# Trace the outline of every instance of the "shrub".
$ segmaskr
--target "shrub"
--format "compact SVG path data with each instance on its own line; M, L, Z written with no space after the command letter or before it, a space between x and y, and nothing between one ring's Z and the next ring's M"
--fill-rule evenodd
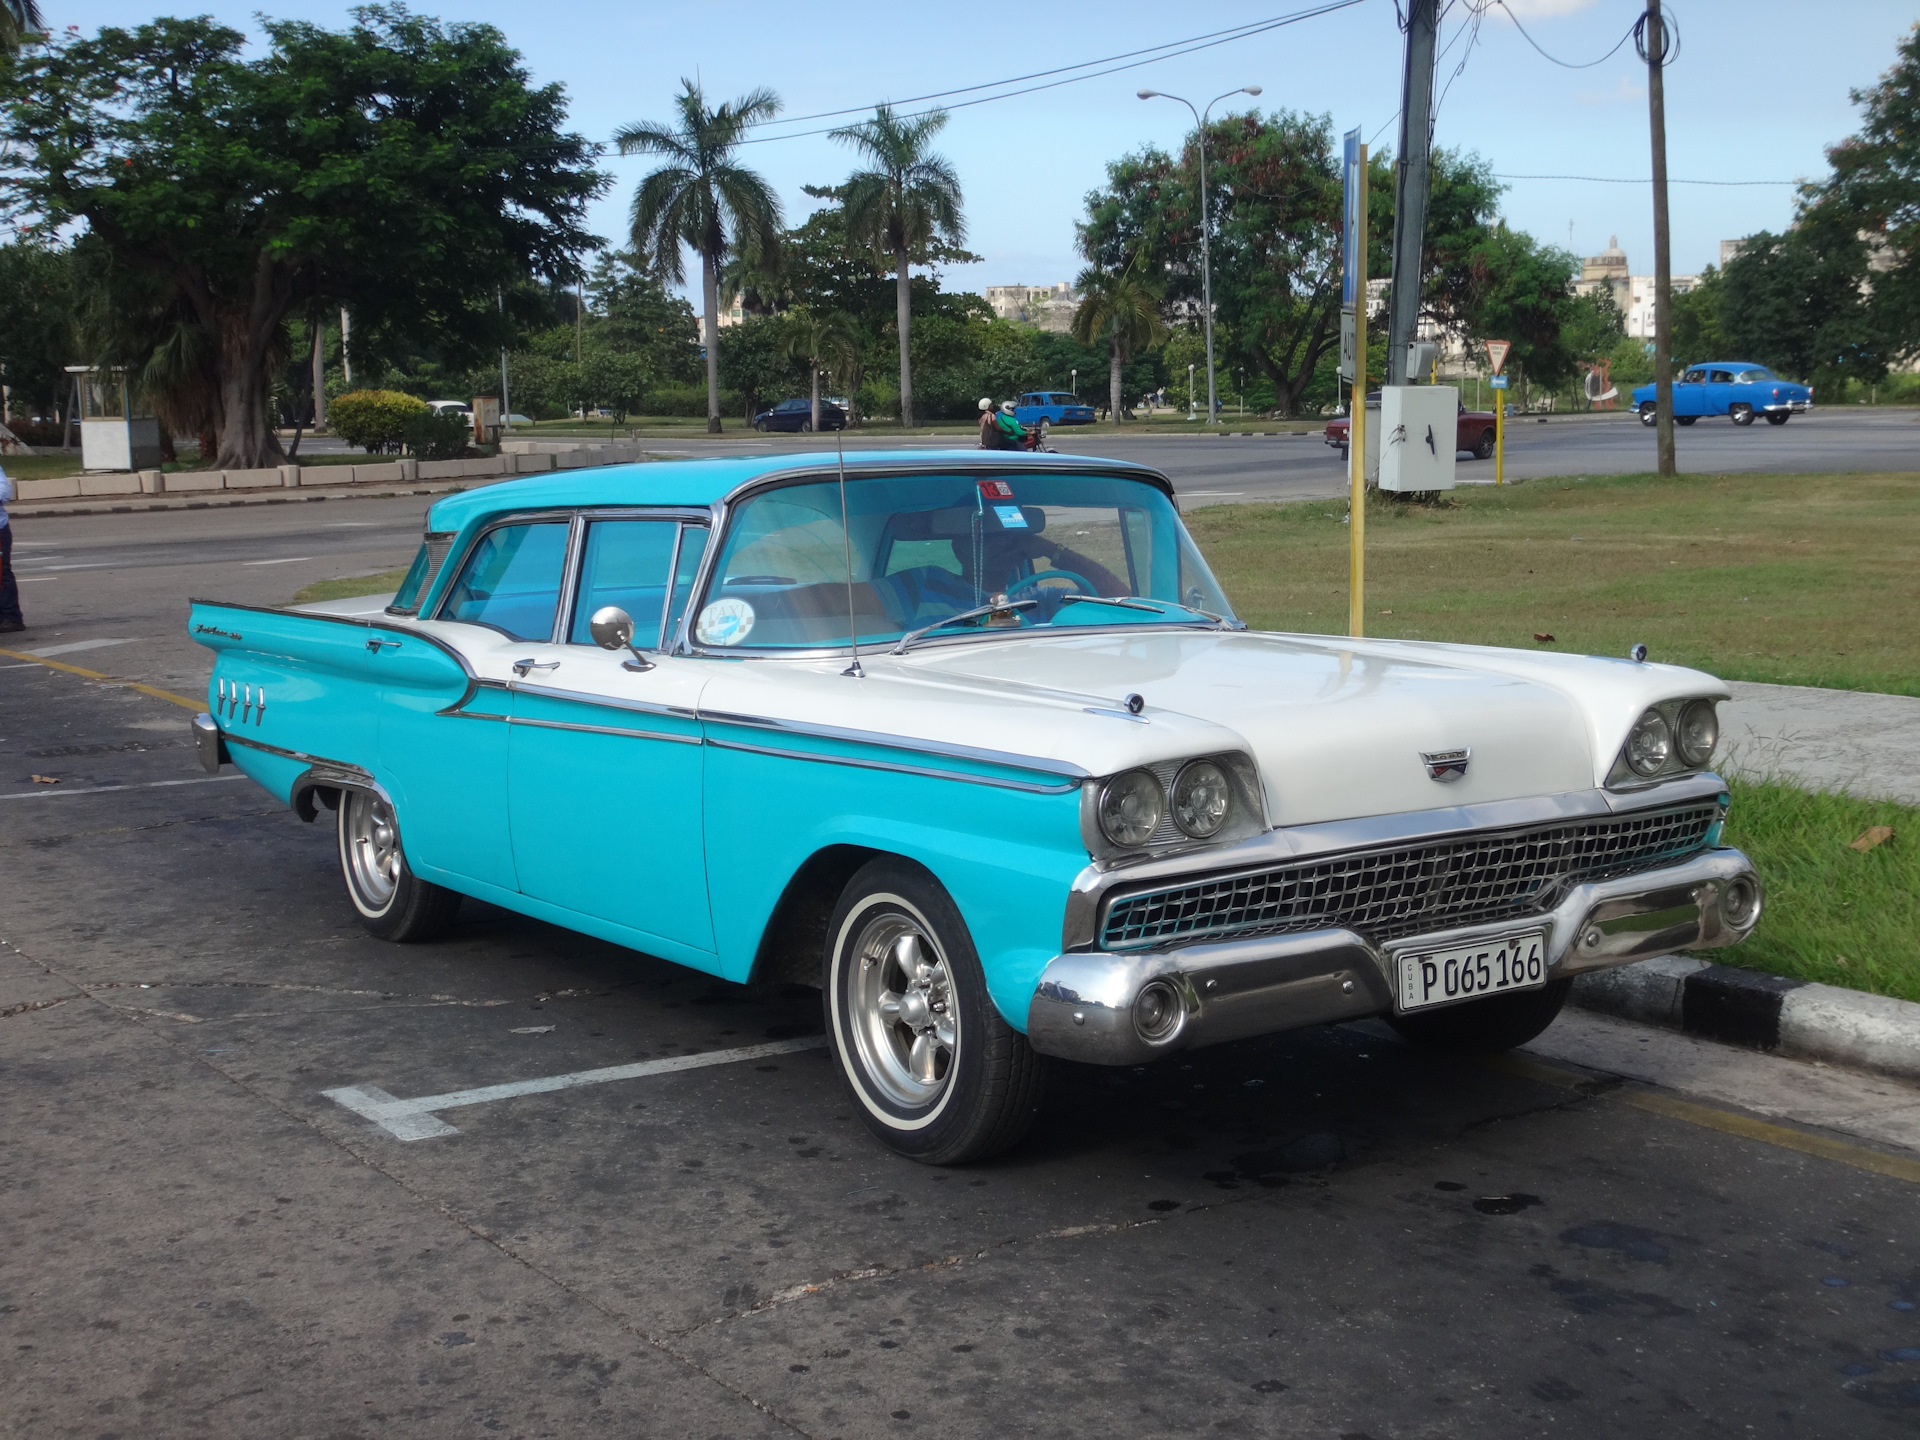
M7 422L8 427L19 440L30 447L43 447L58 448L63 444L62 433L65 428L58 420L12 420Z
M397 453L406 442L405 427L408 420L432 414L430 408L423 400L396 391L378 390L360 390L341 395L329 402L328 419L334 431L350 443L375 454Z
M421 460L441 460L462 458L468 454L470 417L457 412L435 412L423 407L421 412L406 416L401 425L401 438L408 453Z
M695 387L662 386L646 393L643 413L666 417L705 417L707 413L707 391L703 385ZM744 399L736 390L722 388L719 397L721 416L728 417L742 412Z

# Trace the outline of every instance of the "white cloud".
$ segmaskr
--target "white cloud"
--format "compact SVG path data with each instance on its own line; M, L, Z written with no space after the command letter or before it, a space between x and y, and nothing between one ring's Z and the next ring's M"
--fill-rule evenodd
M1572 98L1576 103L1586 105L1606 105L1622 103L1643 103L1646 97L1645 83L1636 80L1631 74L1621 74L1614 86L1608 89L1586 89L1574 91Z

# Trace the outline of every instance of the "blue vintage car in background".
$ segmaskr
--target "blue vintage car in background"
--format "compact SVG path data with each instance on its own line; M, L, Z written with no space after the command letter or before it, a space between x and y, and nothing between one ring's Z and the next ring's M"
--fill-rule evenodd
M1716 362L1686 367L1676 378L1673 389L1675 423L1689 426L1702 416L1729 416L1735 425L1751 425L1757 416L1764 416L1770 425L1783 426L1791 415L1811 410L1813 393L1809 386L1776 377L1767 367L1747 362ZM1643 425L1656 425L1656 386L1650 384L1634 388L1632 396Z
M1251 633L1234 618L1158 471L1090 457L922 451L727 457L534 476L437 499L399 592L296 608L193 601L188 629L216 658L195 736L208 769L232 762L307 820L327 816L350 904L368 931L392 942L432 939L468 896L731 980L820 988L823 1032L858 1113L886 1144L921 1161L952 1164L1007 1148L1033 1119L1048 1058L1137 1066L1194 1046L1376 1015L1423 1045L1482 1051L1525 1043L1554 1019L1578 971L1743 940L1761 915L1762 891L1747 858L1721 844L1727 786L1711 769L1720 681L1678 666L1434 643ZM233 856L264 887L306 884L253 851Z
M1094 407L1065 392L1029 392L1018 397L1015 403L1015 417L1024 427L1041 429L1042 433L1056 425L1093 424L1095 417Z

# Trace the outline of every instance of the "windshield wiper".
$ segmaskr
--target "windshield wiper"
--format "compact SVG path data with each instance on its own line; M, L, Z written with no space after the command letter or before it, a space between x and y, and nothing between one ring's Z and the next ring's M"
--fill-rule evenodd
M1037 600L1010 600L1002 593L987 603L959 613L903 635L889 653L896 656L906 653L911 644L938 629L997 612L1030 608L1039 604Z
M1245 628L1239 624L1212 612L1178 602L1167 602L1163 604L1149 603L1130 597L1111 597L1076 593L1063 596L1060 601L1062 605L1074 602L1094 602L1146 611L1163 616L1168 615L1168 605L1200 616L1225 628Z

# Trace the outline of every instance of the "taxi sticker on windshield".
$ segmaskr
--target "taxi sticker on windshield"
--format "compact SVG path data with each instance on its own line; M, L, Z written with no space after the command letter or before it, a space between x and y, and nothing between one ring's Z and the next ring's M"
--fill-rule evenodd
M1014 493L1010 484L1003 480L982 480L978 487L983 498L990 500L1009 500L1013 498Z
M993 507L1003 529L1029 528L1028 523L1020 507L1016 505L998 505Z
M730 597L714 601L701 610L696 626L696 639L703 644L721 646L737 645L745 640L754 627L756 616L752 605L744 599Z

